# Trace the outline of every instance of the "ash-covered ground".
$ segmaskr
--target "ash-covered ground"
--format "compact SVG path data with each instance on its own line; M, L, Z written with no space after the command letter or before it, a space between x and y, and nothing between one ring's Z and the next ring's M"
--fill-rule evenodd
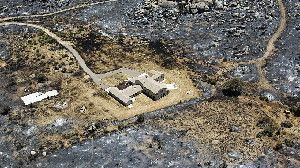
M69 0L63 0L59 1L51 0L27 0L29 1L16 0L12 1L8 0L1 0L0 16L3 17L13 16L26 15L33 15L40 14L49 13L68 8L78 5L88 3L92 3L95 1L91 0L75 0L77 1Z
M137 0L133 1L121 0L123 1L111 2L94 6L83 10L73 11L69 14L63 14L60 19L73 23L82 21L91 25L112 36L122 34L128 36L134 36L147 39L151 41L162 39L170 39L185 46L187 52L184 57L190 57L197 59L213 60L223 58L227 60L250 60L259 57L263 51L269 36L273 33L277 26L279 19L277 6L275 1L266 0L262 1L219 1L214 4L208 4L210 8L192 13L187 9L180 9L180 2L172 1L159 2L157 1L147 1Z
M269 79L276 87L291 96L296 97L300 97L300 52L299 48L300 30L300 24L299 26L300 18L299 14L300 10L300 5L299 1L287 1L289 20L287 28L277 45L280 49L268 63L267 68Z
M77 64L73 57L60 45L40 30L18 25L0 26L0 167L228 167L300 167L300 127L299 73L300 54L298 43L300 36L300 2L296 0L284 0L288 16L287 26L276 45L276 49L272 55L266 59L266 65L260 68L256 61L264 55L269 41L279 26L281 19L278 1L272 0L196 0L123 0L111 1L80 8L75 6L101 1L70 0L56 1L49 0L37 1L0 1L0 18L23 15L47 14L70 8L75 8L48 16L21 18L11 21L36 24L43 26L65 40L70 41L83 57L90 68L98 72L119 67L123 63L127 65L148 61L160 67L170 70L185 70L196 87L202 92L201 96L172 106L121 120L95 110L96 102L85 101L90 91L85 89L90 88L94 89L91 97L107 97L100 92L94 92L97 88ZM29 106L24 106L20 99L22 95L36 91L45 91L56 88L61 93L59 97ZM272 88L260 85L264 73ZM83 107L87 112L80 112Z

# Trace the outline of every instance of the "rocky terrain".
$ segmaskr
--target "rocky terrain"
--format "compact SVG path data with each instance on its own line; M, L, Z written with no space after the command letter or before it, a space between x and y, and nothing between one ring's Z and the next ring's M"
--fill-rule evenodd
M60 10L87 3L91 3L94 1L90 0L80 0L76 1L68 0L57 1L53 0L38 0L18 1L19 0L14 1L6 0L2 0L1 3L0 14L2 17L13 16L26 15L30 15L48 13L54 12L58 10Z
M298 46L300 31L300 2L296 0L165 0L116 0L104 1L68 0L56 1L50 0L36 1L2 0L0 11L0 167L219 167L284 167L293 168L300 167L300 119L300 50ZM90 69L97 73L101 73L124 66L146 71L151 68L158 69L167 73L169 78L174 78L181 88L192 88L180 95L191 95L186 99L168 104L160 103L148 109L128 110L115 104L109 96L99 88L80 66L69 49L63 46L62 42L69 44L81 55ZM23 105L20 97L36 91L47 91L56 88L60 93L58 97L27 106ZM54 33L61 41L51 38Z
M287 1L288 8L289 22L286 30L277 45L278 48L281 48L274 56L270 61L267 66L267 70L270 81L279 89L293 97L299 97L300 91L299 85L300 81L299 74L300 73L299 68L299 58L300 52L297 46L297 41L300 39L299 35L300 30L299 25L299 17L300 5L298 1Z

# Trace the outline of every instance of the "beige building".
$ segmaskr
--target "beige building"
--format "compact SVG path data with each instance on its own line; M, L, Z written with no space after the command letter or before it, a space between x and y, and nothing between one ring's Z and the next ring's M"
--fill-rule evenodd
M133 103L133 99L129 96L123 93L122 94L122 90L120 90L116 87L110 87L107 89L106 90L109 94L111 96L120 103L125 106L128 106L132 104Z
M158 100L167 95L169 91L163 85L157 81L153 79L153 78L146 74L143 74L138 77L134 78L130 80L133 84L139 85L142 87L143 91L144 94L154 100Z
M149 97L150 98L155 101L160 99L168 94L170 89L169 90L168 84L162 83L164 80L164 74L160 72L156 71L149 71L149 74L144 73L144 74L139 73L138 72L136 76L132 76L132 72L130 78L128 81L123 81L117 86L109 87L105 89L109 94L110 95L123 105L126 106L131 106L134 101L134 97L135 97L142 93ZM129 71L129 70L125 71L123 73L130 72L134 71L133 70ZM116 72L120 73L120 70L116 70ZM111 74L115 74L112 70Z

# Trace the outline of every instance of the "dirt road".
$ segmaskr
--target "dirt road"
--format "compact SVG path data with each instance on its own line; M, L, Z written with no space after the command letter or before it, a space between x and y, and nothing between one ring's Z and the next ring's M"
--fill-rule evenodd
M18 19L24 19L42 17L50 16L69 11L92 6L109 2L114 2L118 0L106 0L108 1L95 2L97 3L84 4L65 9L50 13L41 14L35 15L8 17L4 18L0 18L0 26L15 25L22 26L26 26L38 29L42 31L47 34L54 39L60 44L66 48L75 57L83 71L87 73L92 79L96 84L103 88L107 87L103 84L102 84L100 79L98 75L93 72L86 64L76 49L74 49L71 43L63 40L55 34L48 29L42 26L34 24L29 23L13 22L13 20Z
M20 19L25 19L30 18L45 17L50 16L62 13L74 10L88 7L109 2L114 2L118 0L105 0L107 1L103 1L94 3L87 4L83 4L69 8L60 10L55 12L42 14L32 15L28 15L18 16L10 17L0 18L0 22L13 21L11 20Z
M79 64L82 68L93 80L97 84L101 86L102 85L99 79L99 74L98 76L87 67L84 61L78 52L73 48L71 43L64 41L59 37L48 29L44 27L35 24L27 23L13 22L12 20L18 19L22 19L42 17L50 16L61 13L82 8L100 4L110 2L114 2L118 0L108 0L106 1L99 2L88 4L84 4L51 13L41 14L37 15L19 16L3 18L0 18L0 25L14 25L27 26L39 29L45 32L59 43L69 50L77 60ZM287 13L285 5L283 0L277 0L278 5L280 10L280 23L277 30L271 37L268 42L266 49L262 57L257 59L245 62L233 63L230 69L222 70L222 72L218 72L218 74L223 74L228 71L231 70L239 65L244 64L254 64L257 66L260 78L259 84L264 88L274 90L272 86L266 78L263 68L265 65L267 60L271 58L276 50L275 45L278 40L281 36L285 29L287 24Z
M268 89L274 90L272 86L268 80L267 79L264 71L263 68L266 64L267 60L271 58L273 56L276 49L275 45L277 41L278 41L282 34L285 30L287 25L287 11L284 3L283 1L285 0L277 0L278 5L280 10L280 23L277 30L272 36L268 42L265 53L264 54L262 57L255 60L252 62L257 66L260 77L260 81L259 81L261 86L265 86L267 90Z
M271 90L276 91L267 79L264 71L264 67L266 64L267 60L271 58L274 54L276 49L275 45L277 41L278 41L282 34L285 30L287 25L287 19L288 21L286 7L284 3L284 0L277 0L277 2L280 12L280 22L276 31L270 38L267 44L265 51L263 55L257 59L252 60L248 61L234 62L225 62L221 65L222 67L217 73L218 76L222 76L227 73L231 71L241 65L254 64L255 64L258 70L259 76L260 77L259 84L262 88Z
M65 47L68 51L72 53L72 54L76 59L81 68L91 77L96 84L101 85L100 79L99 81L98 79L98 75L93 72L92 72L80 55L73 47L71 43L63 40L55 34L53 33L48 29L39 25L32 24L28 23L12 22L2 22L1 24L0 22L0 26L16 25L21 26L25 26L35 28L40 30L44 32L48 35L54 39L60 44Z

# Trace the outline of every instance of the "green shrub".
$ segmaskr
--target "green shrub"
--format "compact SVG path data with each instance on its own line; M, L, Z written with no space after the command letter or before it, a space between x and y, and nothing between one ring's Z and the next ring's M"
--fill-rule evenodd
M237 97L241 95L243 91L243 88L244 84L240 79L236 78L229 80L224 83L222 87L222 93L226 96L233 97Z
M264 96L260 96L259 99L266 102L269 102L269 99L268 98Z
M144 114L141 114L137 116L137 118L136 122L139 123L143 123L145 121L145 117Z
M292 106L290 110L294 115L294 116L299 117L300 117L300 102L298 102L293 106Z
M0 115L7 115L10 111L10 107L6 105L0 103Z
M280 134L280 131L276 131L278 130L278 126L276 126L276 123L269 117L262 117L256 124L256 126L262 129L263 129L263 130L259 132L256 136L257 138L266 137L272 137L275 133L276 135Z
M42 83L47 81L48 79L46 76L46 75L39 73L40 74L35 74L37 75L33 78L39 83Z
M266 137L272 137L273 136L275 131L276 131L276 128L274 127L269 126L267 127L263 129L265 130L263 130L256 135L257 138Z
M269 127L273 125L273 122L271 118L267 117L264 117L259 120L258 121L256 125L256 126L260 128L264 128Z
M286 146L291 147L293 147L295 144L296 143L292 140L290 139L285 139L283 142Z
M286 128L292 128L293 126L293 124L289 121L285 121L281 123L281 127Z

